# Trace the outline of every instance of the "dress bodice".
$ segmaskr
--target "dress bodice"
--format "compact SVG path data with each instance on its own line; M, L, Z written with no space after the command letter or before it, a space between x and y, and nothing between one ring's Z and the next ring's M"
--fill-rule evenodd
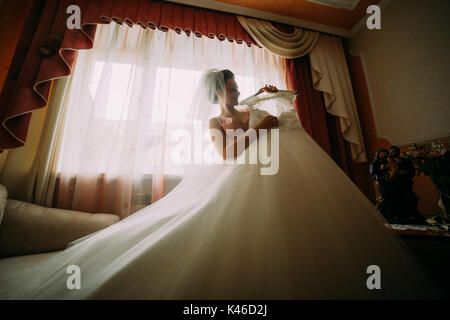
M277 128L281 131L288 130L297 129L301 128L301 125L299 119L295 110L294 109L289 111L283 111L278 117L279 124ZM255 108L249 108L250 114L249 128L253 128L262 120L267 116L272 114L264 110Z
M286 90L281 90L277 93L264 95L257 97L253 96L241 101L241 105L244 105L249 111L250 113L249 128L255 127L263 118L269 115L273 115L278 117L279 124L278 129L281 131L301 128L301 125L293 104L293 99L295 95L295 92Z
M252 96L240 102L240 106L249 112L248 124L248 128L254 128L267 116L272 115L278 117L278 126L276 129L283 131L298 129L302 129L302 127L296 111L294 110L293 100L295 92L287 90L281 90L277 93L273 94L264 94L260 96ZM243 129L247 125L244 123L237 120L235 124L231 118L228 123L223 120L219 122L223 129L233 128L235 130L239 128ZM227 144L234 139L232 135L230 136L226 136L226 142Z

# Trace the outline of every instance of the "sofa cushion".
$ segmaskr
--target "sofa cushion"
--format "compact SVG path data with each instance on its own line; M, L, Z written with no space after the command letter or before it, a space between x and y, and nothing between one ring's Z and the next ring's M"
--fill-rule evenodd
M119 221L118 215L98 213L94 214L83 212L44 207L30 203L8 199L5 209L3 225L0 228L0 257L46 252L65 249L68 243L87 235L107 227Z
M0 186L0 226L2 223L2 219L4 214L4 210L7 202L7 190L5 186L1 185Z

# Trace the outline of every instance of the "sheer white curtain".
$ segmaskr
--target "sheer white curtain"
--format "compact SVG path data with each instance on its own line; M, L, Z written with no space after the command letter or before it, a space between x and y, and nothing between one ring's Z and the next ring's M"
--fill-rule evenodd
M67 101L68 105L57 168L60 177L56 197L58 207L94 212L110 212L119 214L122 218L160 198L169 191L183 176L183 167L174 163L171 158L171 150L174 146L173 131L188 124L187 111L193 90L203 71L210 68L229 69L235 73L242 99L252 94L265 84L273 84L282 89L286 87L282 59L261 48L212 39L156 30L145 30L138 26L130 27L113 23L98 26L93 49L79 52Z

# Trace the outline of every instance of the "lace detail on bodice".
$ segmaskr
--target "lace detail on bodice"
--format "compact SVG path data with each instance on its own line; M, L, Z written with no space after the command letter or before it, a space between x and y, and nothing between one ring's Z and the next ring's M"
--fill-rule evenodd
M265 117L269 115L277 116L279 121L279 130L289 130L302 128L297 114L294 108L293 101L296 93L294 91L286 90L281 90L274 94L263 94L256 97L252 96L240 102L240 104L245 106L250 111L250 116L249 127L254 127Z

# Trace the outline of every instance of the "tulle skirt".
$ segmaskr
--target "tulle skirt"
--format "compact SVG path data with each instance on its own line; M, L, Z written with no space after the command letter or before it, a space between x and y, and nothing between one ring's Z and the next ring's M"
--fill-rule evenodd
M399 237L385 226L385 221L369 201L319 146L301 129L280 131L279 160L278 174L261 176L261 165L210 165L193 172L165 197L114 225L88 237L42 263L36 270L26 286L17 289L16 298L59 299L411 299L445 298ZM67 286L67 268L71 265L79 266L82 288L69 290ZM369 266L379 266L379 288L370 289L371 274ZM12 273L7 277L21 277Z

